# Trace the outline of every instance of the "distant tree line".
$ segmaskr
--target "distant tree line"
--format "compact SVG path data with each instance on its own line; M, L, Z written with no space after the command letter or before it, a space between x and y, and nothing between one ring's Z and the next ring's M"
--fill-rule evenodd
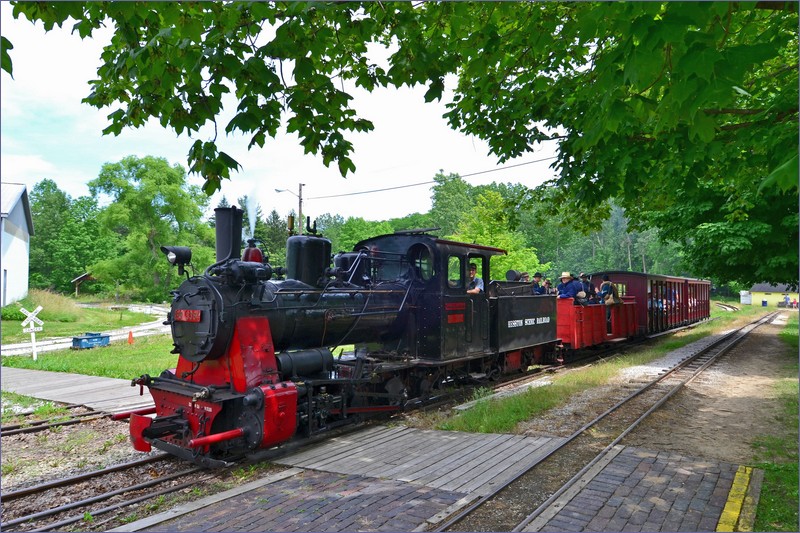
M210 198L197 187L188 185L184 169L161 158L129 156L117 163L105 163L96 179L89 183L90 195L73 199L49 179L42 180L31 190L30 197L35 234L31 239L30 286L68 293L75 289L70 281L88 271L95 281L83 284L80 291L138 300L161 301L168 299L169 291L180 283L177 272L169 266L159 247L166 245L191 246L194 266L198 273L215 260L214 215L208 216ZM504 279L506 270L539 271L554 279L563 271L626 270L664 274L695 275L685 266L679 244L660 238L656 231L632 229L623 209L612 204L609 218L600 224L575 218L567 209L553 211L552 199L546 191L534 199L531 190L517 184L470 185L456 174L436 174L430 211L382 221L325 213L314 216L318 233L331 240L333 253L352 250L354 245L365 238L407 229L436 228L430 232L444 238L507 249L509 255L493 257L491 278ZM235 199L244 212L242 246L247 238L255 238L274 266L285 265L286 239L289 235L286 217L274 210L265 215L260 205L250 206L251 199L246 196ZM216 207L231 206L225 196Z

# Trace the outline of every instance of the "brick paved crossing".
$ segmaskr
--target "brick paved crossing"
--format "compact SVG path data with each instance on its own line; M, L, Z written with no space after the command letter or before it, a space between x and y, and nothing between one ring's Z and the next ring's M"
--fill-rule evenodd
M626 447L553 516L533 522L525 531L546 531L569 532L594 531L616 532L665 531L676 532L699 531L715 531L738 467L732 464L706 461L669 452L659 452Z
M149 527L149 531L189 531L208 532L231 531L243 532L260 531L311 531L318 532L359 531L412 531L432 516L458 501L463 494L392 480L387 480L307 470L280 482L263 486L232 499L226 500L198 509L192 513Z

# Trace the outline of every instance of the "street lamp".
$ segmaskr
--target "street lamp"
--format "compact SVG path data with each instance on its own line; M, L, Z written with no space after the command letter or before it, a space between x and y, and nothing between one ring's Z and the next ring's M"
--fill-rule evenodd
M304 184L300 182L299 187L299 193L297 194L290 190L286 189L274 189L278 193L285 192L289 192L297 197L299 201L298 215L299 223L299 229L298 234L302 236L303 232L304 222L302 214L302 192Z

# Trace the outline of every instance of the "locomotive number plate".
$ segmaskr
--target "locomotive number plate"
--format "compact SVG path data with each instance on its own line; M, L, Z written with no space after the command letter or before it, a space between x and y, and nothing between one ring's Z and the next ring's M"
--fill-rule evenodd
M189 322L198 323L201 319L201 310L197 309L179 309L174 312L174 321Z

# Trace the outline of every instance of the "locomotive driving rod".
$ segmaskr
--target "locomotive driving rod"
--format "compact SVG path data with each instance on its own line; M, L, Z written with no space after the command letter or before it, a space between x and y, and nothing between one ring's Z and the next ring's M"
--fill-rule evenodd
M234 439L243 436L246 431L242 428L237 428L235 429L212 435L197 438L189 440L188 446L194 448L200 447L220 442Z

